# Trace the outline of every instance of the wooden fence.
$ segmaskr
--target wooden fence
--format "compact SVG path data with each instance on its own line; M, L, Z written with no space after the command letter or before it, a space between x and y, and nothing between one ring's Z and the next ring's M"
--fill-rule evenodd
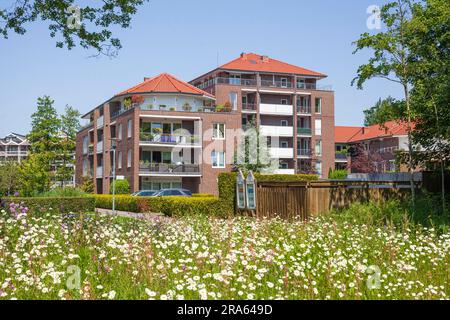
M299 218L305 220L323 213L326 213L334 209L343 209L356 202L372 202L385 201L389 199L401 199L407 196L410 192L406 183L390 182L368 182L344 181L340 182L332 181L318 181L314 182L262 182L257 184L257 194L256 192L257 204L256 217L262 218L263 217L272 218L276 216L286 219L290 219Z

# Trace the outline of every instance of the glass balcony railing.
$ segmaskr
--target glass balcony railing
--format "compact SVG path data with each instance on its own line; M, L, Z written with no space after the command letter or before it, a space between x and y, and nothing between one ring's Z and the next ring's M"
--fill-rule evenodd
M140 164L140 173L149 173L173 175L181 175L179 174L188 175L200 175L200 165L196 164L177 164L155 163L148 163L141 161Z
M297 128L297 131L298 135L311 135L312 133L312 129L310 128Z

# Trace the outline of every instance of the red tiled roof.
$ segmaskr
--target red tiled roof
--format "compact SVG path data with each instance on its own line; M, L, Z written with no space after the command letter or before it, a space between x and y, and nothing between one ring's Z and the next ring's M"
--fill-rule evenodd
M335 126L335 142L338 143L355 142L372 139L397 135L407 135L407 125L405 122L389 121L382 126L378 125L374 125L367 127L347 127Z
M126 94L141 93L168 93L189 94L205 96L214 97L214 96L187 83L167 73L163 73L158 76L146 79L141 83L116 95L117 96Z
M303 75L322 77L326 77L326 75L310 70L283 62L269 57L256 54L252 53L243 53L240 57L219 67L219 69L235 70L244 71L254 71L274 73L283 73Z
M336 126L335 129L335 143L346 143L350 141L352 137L356 135L362 128L363 127L358 127L340 126Z

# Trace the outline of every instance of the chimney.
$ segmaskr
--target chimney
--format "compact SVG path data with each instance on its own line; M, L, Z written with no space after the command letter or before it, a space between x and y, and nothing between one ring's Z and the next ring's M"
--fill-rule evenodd
M240 56L242 58L245 60L247 60L247 56L246 56L245 52L242 52Z
M144 82L150 79L151 78L145 77L144 78Z
M269 63L269 57L267 55L263 55L262 57L261 55L261 59L262 61L267 63L268 61Z
M364 136L365 132L365 127L362 127L362 133Z

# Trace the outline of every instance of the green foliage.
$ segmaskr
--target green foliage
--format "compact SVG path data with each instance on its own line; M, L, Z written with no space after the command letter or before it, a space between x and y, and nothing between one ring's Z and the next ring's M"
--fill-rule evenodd
M51 186L51 180L52 176L50 164L50 160L46 156L45 154L30 154L26 160L22 162L19 168L19 182L20 194L24 196L31 196L49 191Z
M193 194L192 197L203 197L201 198L210 197L214 197L214 195L210 194L200 193L198 194Z
M139 198L141 197L135 197L128 195L115 195L116 206L116 210L120 211L133 212L139 212L138 206ZM112 195L95 195L95 204L96 208L112 209Z
M0 10L0 35L7 39L10 31L21 35L27 32L26 27L30 22L45 21L49 22L48 27L52 38L57 36L59 40L55 44L60 48L66 47L70 50L78 45L86 49L94 49L100 54L111 56L117 55L117 51L122 47L119 39L113 37L112 30L118 27L129 28L132 16L136 14L138 8L149 0L103 1L98 3L72 0L29 0L25 1L17 1L13 4L5 4ZM80 9L78 18L75 8Z
M81 186L80 185L80 189L84 192L88 194L93 194L94 192L94 185L93 178L89 176L85 176L84 178L83 176L83 182Z
M20 204L21 202L25 206L29 208L33 213L37 213L49 211L61 213L68 213L91 212L95 212L95 198L83 196L84 197L22 197L2 198L2 202L8 207L10 203Z
M130 193L130 185L127 179L123 179L125 180L115 180L111 185L110 190L110 192L112 195L113 187L115 187L115 194L122 195L129 195Z
M406 114L405 105L404 101L399 100L389 97L385 99L379 99L375 106L368 109L364 110L365 120L365 126L377 125L382 125L388 121L395 120L406 119Z
M8 161L0 165L0 196L6 195L9 196L13 194L18 190L19 169L19 165L14 161Z
M347 178L348 172L347 170L341 169L337 169L335 170L330 170L328 178L334 180L344 180Z
M58 187L51 190L37 195L37 197L50 197L54 198L61 197L80 197L87 196L87 195L83 190L76 188L71 187L67 187L61 188L63 187Z

